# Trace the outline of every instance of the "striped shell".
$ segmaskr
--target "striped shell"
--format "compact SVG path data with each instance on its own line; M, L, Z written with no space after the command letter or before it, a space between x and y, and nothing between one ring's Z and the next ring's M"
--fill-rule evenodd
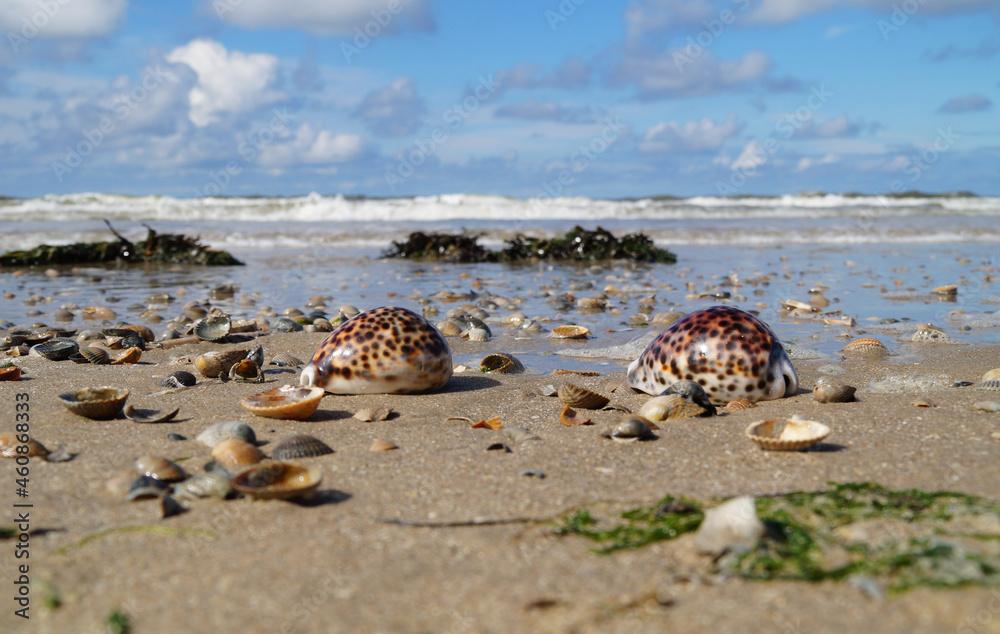
M81 348L80 353L89 363L99 365L108 364L110 360L108 352L102 348L100 348L93 346L89 346Z
M829 435L830 429L824 424L814 421L802 419L797 416L787 419L771 419L750 423L745 432L748 438L763 449L774 451L792 451L804 449L820 442Z
M981 379L979 386L980 388L988 390L1000 390L1000 368L995 368L985 373Z
M727 403L724 407L724 409L731 412L740 411L755 407L754 403L748 399L736 399Z
M285 460L315 457L333 453L333 449L322 441L312 436L304 434L295 434L278 441L271 451L271 457L280 460Z
M72 413L94 420L108 420L116 417L122 409L129 394L129 390L110 387L99 387L82 389L75 392L60 394L59 399Z
M560 400L567 405L574 408L589 409L600 409L608 404L610 399L602 395L585 388L569 383L559 386L557 393Z
M856 356L880 357L888 354L888 349L879 339L871 337L864 337L853 340L844 346L842 351L845 355Z

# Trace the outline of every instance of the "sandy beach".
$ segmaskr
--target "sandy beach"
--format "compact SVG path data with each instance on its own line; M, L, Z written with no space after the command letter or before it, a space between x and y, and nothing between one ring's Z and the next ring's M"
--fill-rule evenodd
M263 386L204 380L194 388L156 396L158 378L184 366L170 361L220 346L206 344L148 351L137 366L93 366L26 358L24 382L0 384L7 414L12 420L14 392L30 394L32 435L51 448L63 444L79 456L67 463L32 462L33 527L44 531L30 539L38 631L97 631L110 611L127 613L136 631L455 631L652 632L684 627L686 631L838 631L874 627L883 632L998 631L997 593L989 588L920 589L875 600L847 583L751 582L712 576L707 558L695 554L689 536L611 555L596 555L586 540L553 534L558 521L576 508L619 509L653 502L666 494L718 499L822 488L828 481L873 481L889 487L952 490L996 498L1000 469L996 414L973 411L972 404L992 395L974 386L952 387L954 381L975 381L1000 358L999 346L893 344L895 356L879 361L841 361L839 380L859 387L857 403L819 404L808 392L716 417L664 422L655 441L621 445L600 436L622 413L588 412L595 425L566 428L558 422L559 400L538 394L539 386L572 381L610 395L613 403L636 410L647 397L624 387L624 365L594 377L457 373L441 393L406 396L326 396L313 420L298 422L255 418L240 411L237 401ZM116 500L105 491L105 481L144 453L163 454L193 471L209 460L209 450L193 439L208 423L237 419L248 421L267 444L293 432L310 433L334 447L334 454L309 460L323 470L321 493L312 503L201 500L180 516L160 520L157 502ZM182 409L176 421L155 425L81 419L64 409L55 395L87 384L129 387L135 406ZM821 421L833 429L822 450L787 453L762 452L742 435L750 421L793 414ZM308 358L322 333L275 333L257 340L268 350ZM525 427L540 438L525 442L506 441L503 430L476 429L446 417L500 418L506 427ZM508 349L514 341L501 334L486 344L449 339L457 357ZM879 393L886 377L934 379L930 388ZM351 417L361 407L383 407L400 412L393 420L365 423ZM810 387L829 360L796 361L802 386ZM420 527L391 524L385 520L425 522L514 521L501 525ZM296 373L271 368L264 387L296 382ZM400 449L379 454L368 451L374 437L392 440ZM62 606L53 610L40 607L43 593L58 594ZM14 461L2 461L4 481L13 482ZM497 441L509 443L511 453L485 450ZM168 432L183 434L188 440L168 441ZM918 398L932 402L930 409L912 405ZM523 476L528 469L543 472L545 478Z

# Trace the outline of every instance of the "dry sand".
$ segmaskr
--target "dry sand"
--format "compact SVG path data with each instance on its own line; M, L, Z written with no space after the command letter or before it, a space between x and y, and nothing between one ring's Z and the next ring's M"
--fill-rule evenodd
M972 411L971 403L999 396L973 387L949 387L954 380L974 380L1000 363L1000 346L932 345L880 363L844 362L841 380L859 386L860 403L819 405L806 393L711 419L666 423L656 441L621 446L599 436L618 414L593 412L594 426L566 428L559 424L557 399L534 395L536 386L567 380L553 376L459 374L443 393L414 396L327 396L313 422L272 421L243 415L236 402L259 385L208 382L182 392L150 398L171 357L200 349L150 350L139 366L83 366L30 359L28 381L0 384L0 429L13 428L15 391L31 394L32 435L51 447L63 443L80 455L69 463L32 462L33 527L51 531L31 538L32 619L26 626L12 616L13 603L7 598L0 623L2 631L97 632L110 612L119 608L130 616L135 632L721 632L879 631L884 632L1000 632L1000 589L919 590L875 601L845 583L676 582L678 572L706 570L706 562L692 553L690 536L608 556L595 555L583 539L555 537L548 523L452 528L414 528L381 523L380 518L444 521L477 518L556 518L577 506L647 504L668 493L711 498L819 488L829 481L873 481L892 487L941 488L1000 498L1000 415ZM155 502L127 503L105 494L104 481L143 453L159 453L199 469L209 454L193 437L212 421L246 419L266 441L297 431L315 434L336 449L334 454L310 460L324 472L323 493L313 506L277 501L200 501L182 516L160 521ZM135 406L181 407L177 422L159 425L81 420L64 410L55 397L61 391L90 385L129 386ZM743 429L754 419L796 413L832 426L827 452L763 453L743 437ZM484 449L503 434L444 420L452 415L480 418L500 416L506 425L527 427L542 439L514 445L512 454ZM865 389L872 380L891 376L936 377L947 386L882 395ZM263 340L269 355L284 350L307 359L322 334L273 335ZM402 414L395 420L366 424L350 417L364 406L391 406ZM606 392L622 384L623 371L592 378L567 377ZM451 341L457 352L481 354L505 348L503 339L483 344ZM796 361L802 384L810 387L827 361ZM0 463L5 503L13 502L14 461ZM104 530L144 525L171 526L172 533L116 532L89 539ZM645 398L619 387L612 401L636 409ZM383 454L368 451L375 436L395 441L400 449ZM43 608L44 581L63 599L57 611ZM294 373L269 373L270 386L298 380ZM3 558L4 582L14 578L10 551ZM921 397L938 405L925 410L910 404ZM166 433L184 433L190 440L172 443ZM527 469L542 470L544 479L521 475Z

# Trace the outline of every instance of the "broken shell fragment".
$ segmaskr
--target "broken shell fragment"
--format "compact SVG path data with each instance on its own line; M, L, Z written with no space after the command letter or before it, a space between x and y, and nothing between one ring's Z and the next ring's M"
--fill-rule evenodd
M955 341L941 329L931 324L921 324L911 337L911 341L918 343L955 343Z
M369 448L369 451L374 452L385 452L398 449L398 445L390 441L379 438L375 438Z
M581 415L575 410L568 405L564 405L560 413L559 419L561 424L568 427L580 425L587 425L592 424L592 420Z
M492 353L484 357L480 362L480 371L484 373L520 373L524 371L522 363L515 357L507 353Z
M43 444L29 437L24 443L19 442L16 435L10 432L0 433L0 456L7 458L17 458L18 456L37 457L46 458L50 452ZM24 446L25 450L19 452L19 446Z
M566 383L559 387L557 394L560 400L565 404L575 408L600 410L609 403L610 399L600 394L574 384Z
M129 390L110 387L98 387L94 388L85 388L75 392L60 394L59 398L65 407L75 414L94 420L108 420L117 416L122 409L129 395Z
M278 441L271 451L271 457L278 460L288 460L322 456L333 453L333 449L321 440L310 435L302 434L295 434Z
M763 449L774 451L794 451L804 449L820 442L830 434L830 428L821 423L803 419L797 416L788 419L771 419L755 422L748 426L745 432L748 438Z
M149 409L142 409L136 408L132 405L128 405L123 412L126 418L133 422L145 424L154 424L167 422L175 418L179 411L179 407L169 411L164 411Z
M259 499L287 499L308 496L321 484L321 472L317 467L307 468L293 463L277 462L268 462L242 472L233 479L232 484L233 488L243 494Z
M20 381L22 372L20 367L15 365L0 367L0 381Z
M240 405L245 409L258 416L272 418L294 420L305 420L314 414L325 394L323 388L315 387L303 387L286 385L248 396L240 401Z
M248 357L241 360L234 364L230 369L228 373L228 379L233 380L247 382L252 382L263 383L265 379L264 375L259 365L252 359Z

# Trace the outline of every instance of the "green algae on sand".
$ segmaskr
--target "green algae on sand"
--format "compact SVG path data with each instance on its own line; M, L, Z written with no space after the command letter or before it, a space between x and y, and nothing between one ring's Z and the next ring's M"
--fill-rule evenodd
M836 581L859 575L875 578L893 593L917 587L954 587L966 585L1000 585L1000 502L954 492L911 489L895 490L871 483L833 483L826 490L759 497L756 501L757 514L768 530L756 548L740 553L728 553L714 563L722 571L748 580ZM584 509L565 518L556 533L563 535L576 535L597 542L596 552L604 554L675 538L699 528L704 506L696 500L680 500L669 496L651 506L632 509L621 514L619 522L599 521Z

